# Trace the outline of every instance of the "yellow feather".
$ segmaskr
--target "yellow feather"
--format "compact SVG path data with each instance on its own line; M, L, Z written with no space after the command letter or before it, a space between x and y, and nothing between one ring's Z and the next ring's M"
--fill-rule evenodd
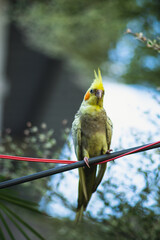
M99 81L102 82L102 78L100 69L98 67L98 73Z
M94 71L95 78L90 88L93 89L105 90L104 89L102 79L101 72L99 68L98 69L98 76L95 70Z

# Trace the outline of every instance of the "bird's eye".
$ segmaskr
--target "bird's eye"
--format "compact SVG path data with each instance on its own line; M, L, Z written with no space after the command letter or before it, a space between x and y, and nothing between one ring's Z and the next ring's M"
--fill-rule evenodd
M94 91L92 88L90 91L91 94L95 92Z

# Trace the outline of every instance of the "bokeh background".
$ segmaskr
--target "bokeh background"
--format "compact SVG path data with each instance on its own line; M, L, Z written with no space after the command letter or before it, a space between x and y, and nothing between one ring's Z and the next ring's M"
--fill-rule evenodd
M82 1L64 0L30 1L22 0L6 1L0 0L0 142L0 152L4 154L54 158L52 157L75 159L72 141L70 134L71 124L82 100L85 92L90 85L94 77L93 70L100 68L103 76L106 93L104 105L113 122L114 128L112 143L112 149L117 150L159 140L160 124L160 97L159 93L160 87L160 2L147 0L120 0ZM0 199L0 234L4 235L4 239L10 239L10 235L3 221L9 226L16 239L26 239L24 234L20 233L14 223L4 211L4 201L10 209L16 212L27 221L46 239L81 239L85 236L89 239L118 239L158 239L159 231L158 227L160 210L159 165L159 149L128 158L108 165L108 170L102 183L92 200L85 216L85 223L75 227L73 221L75 214L78 180L77 171L75 171L17 186L1 192ZM1 180L11 179L53 167L53 164L39 164L19 163L7 160L0 160ZM24 209L24 204L33 205L29 203L25 203L23 199L36 202L40 213L34 214L33 209ZM27 229L27 236L34 240L39 238ZM127 28L131 30L135 34L126 33ZM15 200L16 195L19 199Z

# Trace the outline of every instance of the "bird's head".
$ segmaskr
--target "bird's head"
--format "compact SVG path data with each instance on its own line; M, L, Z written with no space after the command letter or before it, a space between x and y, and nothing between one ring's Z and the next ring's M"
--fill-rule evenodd
M91 85L91 86L86 93L84 97L84 101L88 104L92 105L96 105L100 107L103 107L104 88L103 85L101 73L99 68L98 71L98 75L95 70L94 72L95 78L92 84Z

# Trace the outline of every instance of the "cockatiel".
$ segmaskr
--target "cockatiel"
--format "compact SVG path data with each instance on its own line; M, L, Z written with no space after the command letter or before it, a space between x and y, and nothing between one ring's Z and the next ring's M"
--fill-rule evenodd
M91 197L93 192L95 192L103 177L106 169L106 164L99 165L98 174L97 171L97 165L88 166L88 158L89 158L105 154L109 152L110 148L112 133L112 123L110 119L107 115L103 107L104 89L100 70L98 68L98 75L94 70L95 78L91 86L86 93L83 101L81 105L79 110L75 116L75 118L72 124L72 134L74 145L76 155L78 160L84 160L87 165L85 168L79 168L79 181L78 200L78 204L76 218L76 222L80 221Z

